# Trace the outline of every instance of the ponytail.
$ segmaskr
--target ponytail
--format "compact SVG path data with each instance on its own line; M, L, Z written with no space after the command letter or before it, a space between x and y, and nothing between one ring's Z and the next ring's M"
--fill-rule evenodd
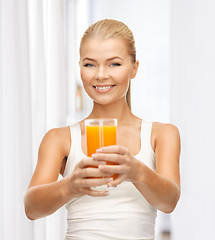
M126 94L126 100L129 108L131 111L131 81L129 84L128 90Z

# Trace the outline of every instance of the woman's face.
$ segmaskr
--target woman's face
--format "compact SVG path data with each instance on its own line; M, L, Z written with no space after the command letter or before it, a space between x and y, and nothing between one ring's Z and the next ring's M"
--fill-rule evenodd
M128 51L126 43L120 38L113 38L104 40L96 38L92 38L85 41L81 47L80 60L80 68L83 85L87 93L96 103L101 104L110 104L120 100L125 100L126 95L129 85L130 79L134 78L136 74L138 66L138 63L133 63L130 55Z

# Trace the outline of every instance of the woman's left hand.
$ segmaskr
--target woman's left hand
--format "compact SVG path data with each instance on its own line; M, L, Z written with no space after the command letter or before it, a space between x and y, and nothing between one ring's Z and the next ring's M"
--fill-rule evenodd
M115 165L107 165L109 164L103 165L99 165L99 169L103 172L107 173L118 174L118 177L114 180L108 183L108 187L116 186L122 182L124 180L128 180L132 182L134 182L138 171L138 162L139 162L128 150L128 149L122 146L116 145L111 146L103 147L97 150L95 154L91 155L94 160L102 161L111 162Z

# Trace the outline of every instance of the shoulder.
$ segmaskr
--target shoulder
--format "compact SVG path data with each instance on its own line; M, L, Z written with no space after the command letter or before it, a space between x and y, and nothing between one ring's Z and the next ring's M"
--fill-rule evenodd
M70 149L71 140L70 135L70 130L68 126L65 127L55 128L49 130L44 136L41 142L40 147L41 148L54 147L59 150L60 150L63 154L64 152L66 157Z
M61 138L66 136L68 137L70 132L69 127L70 126L64 126L66 127L54 128L50 129L45 135L45 137L56 138Z
M177 128L178 127L172 124L168 123L153 122L153 131L156 131L154 132L161 134L168 133L177 134L178 136L179 132L179 129Z
M154 146L154 149L156 149L156 146L168 143L170 144L171 142L176 144L180 146L180 136L179 129L175 125L168 123L164 123L154 122L152 125L152 142Z
M37 164L29 186L30 187L46 183L49 183L57 180L60 172L63 160L66 158L69 151L70 145L69 135L69 131L68 127L64 127L60 128L54 128L48 131L44 136L41 142L39 147Z

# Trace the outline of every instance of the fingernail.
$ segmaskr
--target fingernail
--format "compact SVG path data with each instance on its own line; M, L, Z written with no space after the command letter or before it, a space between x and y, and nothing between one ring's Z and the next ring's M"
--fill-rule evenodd
M98 168L102 170L103 169L103 165L99 165Z
M101 147L100 149L97 149L96 152L102 152L102 151Z
M109 182L113 181L113 178L109 178L108 180L107 178L107 182Z
M93 158L97 155L94 154L93 153L91 157Z
M106 161L99 161L100 164L106 165Z

